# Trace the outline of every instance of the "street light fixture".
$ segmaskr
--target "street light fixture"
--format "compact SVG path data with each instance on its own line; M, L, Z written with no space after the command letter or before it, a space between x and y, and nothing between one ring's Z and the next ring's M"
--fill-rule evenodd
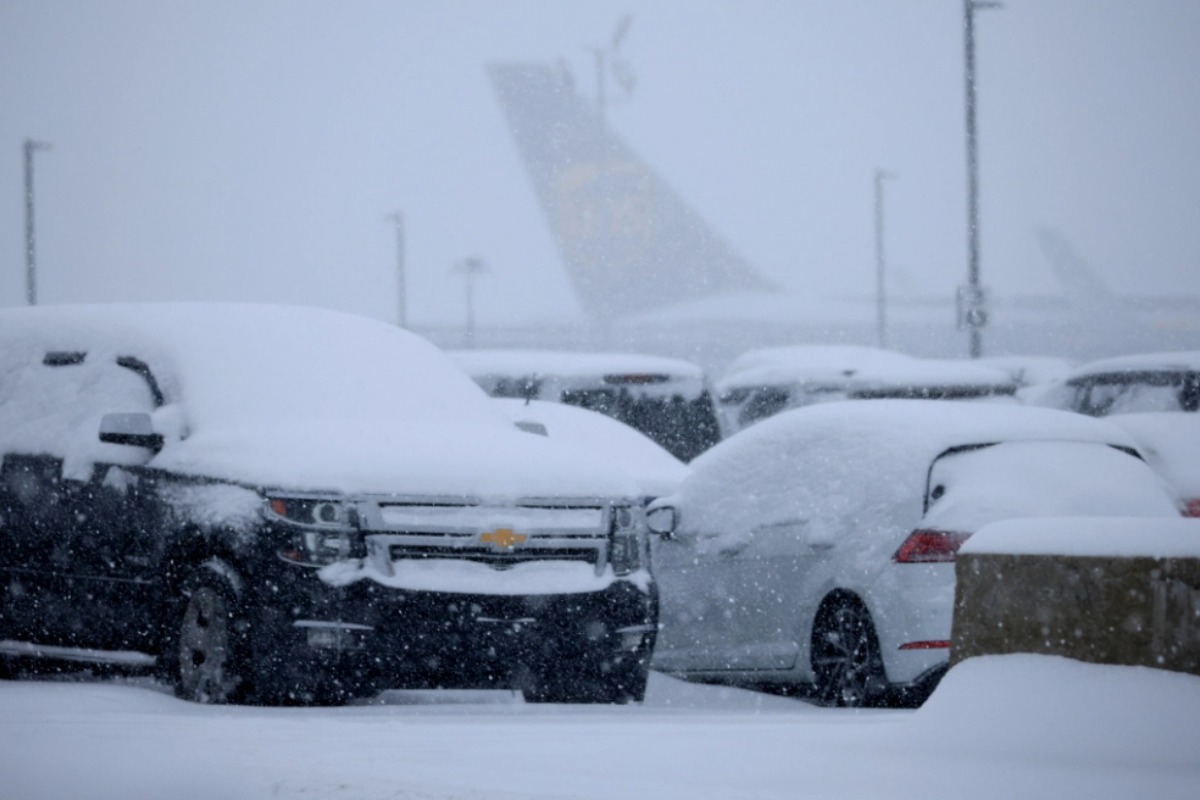
M628 98L634 90L636 79L627 61L616 58L620 46L628 34L632 21L632 16L627 14L618 21L611 43L608 47L588 47L595 59L596 81L596 102L597 114L601 127L604 127L606 107L611 102L607 95L606 86L606 60L609 60L614 77Z
M405 255L405 233L403 213L399 211L385 217L385 221L394 223L396 240L397 294L397 323L400 328L406 328L406 304Z
M883 181L897 177L894 173L881 169L876 169L874 175L875 244L876 256L877 345L884 349L887 345L886 286L885 279L884 214L883 193Z
M487 271L487 267L483 259L476 257L468 257L454 264L454 271L464 273L466 281L466 324L465 347L469 349L475 346L475 319L474 296L474 283L477 276L482 273Z
M976 116L974 20L975 10L1001 8L1003 4L987 0L964 0L966 116L968 195L968 244L969 260L967 285L961 288L958 295L959 327L966 326L970 332L970 356L978 359L982 354L982 329L987 323L988 317L985 291L980 282L980 263L977 138Z
M33 155L36 150L51 150L51 144L26 138L23 145L24 161L26 258L26 303L31 306L36 305L37 300L36 279L36 266L34 208L34 184Z

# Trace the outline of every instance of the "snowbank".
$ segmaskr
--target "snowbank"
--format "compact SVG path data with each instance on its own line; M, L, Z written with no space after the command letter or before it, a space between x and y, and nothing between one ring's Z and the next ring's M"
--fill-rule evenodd
M510 693L387 692L373 705L331 709L202 708L147 689L108 684L0 683L0 797L24 800L153 800L333 798L348 800L629 800L741 800L875 798L882 800L988 800L1088 798L1092 800L1194 800L1200 781L1200 678L1141 668L1095 666L1053 657L1019 655L973 659L951 669L929 702L915 713L818 709L796 700L719 687L688 684L653 674L642 707L527 706Z
M1200 520L1163 518L1074 517L1070 518L1038 518L1006 520L988 525L973 535L960 549L960 554L1011 554L1112 557L1200 558Z

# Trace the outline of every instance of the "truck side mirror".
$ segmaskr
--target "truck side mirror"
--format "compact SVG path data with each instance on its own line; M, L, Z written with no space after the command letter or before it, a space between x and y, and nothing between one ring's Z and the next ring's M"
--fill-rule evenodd
M647 525L650 531L661 536L665 541L673 538L678 522L678 510L671 506L660 506L650 510L647 514Z
M525 432L542 436L548 436L548 431L546 426L542 423L534 421L524 420L519 420L514 423L517 428Z
M99 437L101 442L142 447L147 448L156 453L162 449L164 442L163 436L153 430L151 416L143 411L134 413L115 413L107 414L101 419Z

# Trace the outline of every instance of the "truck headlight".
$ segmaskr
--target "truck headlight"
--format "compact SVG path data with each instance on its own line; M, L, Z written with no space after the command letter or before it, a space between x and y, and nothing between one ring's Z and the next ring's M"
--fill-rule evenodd
M287 542L277 551L280 558L299 565L319 567L359 555L356 546L358 541L351 507L337 499L272 496L267 499L269 514L290 523Z
M618 506L613 509L613 521L610 539L610 551L609 562L615 574L620 576L627 575L642 568L644 561L645 541L639 514L634 513L633 509L625 506Z
M273 514L294 523L309 525L343 527L349 525L349 507L340 500L332 499L274 496L268 498L268 507Z

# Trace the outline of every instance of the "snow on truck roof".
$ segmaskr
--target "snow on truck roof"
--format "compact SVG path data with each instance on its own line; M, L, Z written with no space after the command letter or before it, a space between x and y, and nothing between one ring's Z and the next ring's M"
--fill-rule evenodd
M110 411L152 410L156 422L176 426L183 435L171 438L149 464L187 474L202 474L256 484L366 492L495 496L580 495L635 495L636 487L624 476L588 464L543 438L517 430L496 405L434 346L418 336L377 320L323 309L236 303L180 303L46 306L0 310L0 444L9 449L20 425L37 418L36 391L19 392L24 402L10 402L22 381L43 381L47 391L98 390L100 369L112 370L118 358L133 356L147 365L163 395L160 409L128 408L128 397L114 397ZM89 448L73 457L85 464L130 449L98 442L98 412L80 412L84 418L25 425L60 449ZM31 369L45 364L46 351L59 353L69 369ZM64 413L50 408L42 417Z

